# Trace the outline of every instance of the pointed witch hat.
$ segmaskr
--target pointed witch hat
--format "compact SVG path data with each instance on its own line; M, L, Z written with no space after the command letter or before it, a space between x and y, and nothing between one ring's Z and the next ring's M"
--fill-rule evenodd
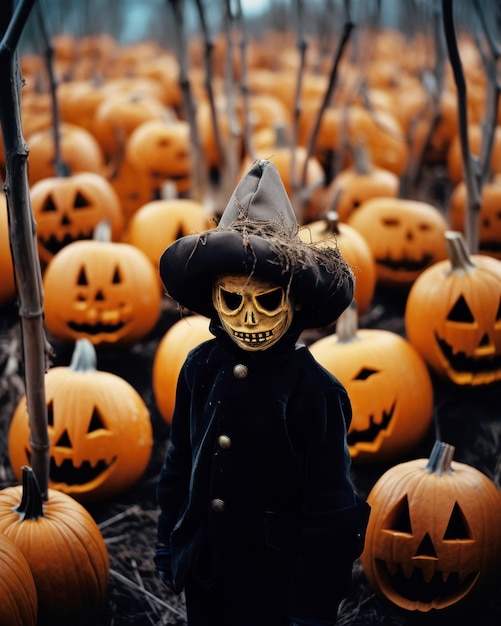
M294 315L294 327L303 329L325 326L335 321L352 300L355 277L336 246L302 242L298 234L299 228L296 217L275 164L262 160L255 162L237 185L215 229L198 234L181 237L167 248L162 255L159 264L160 275L168 294L186 309L213 319L218 317L212 301L213 282L217 276L235 274L250 276L276 283L292 294L301 307Z

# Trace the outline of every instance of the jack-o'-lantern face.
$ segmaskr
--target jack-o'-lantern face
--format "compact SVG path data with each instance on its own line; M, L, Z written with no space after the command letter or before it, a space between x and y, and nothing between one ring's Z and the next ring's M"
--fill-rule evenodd
M47 372L45 382L50 448L50 487L63 491L81 501L97 501L127 489L142 475L150 458L152 443L152 430L148 409L139 395L126 381L111 373L81 368L73 364L69 367L54 367ZM29 424L25 397L18 405L12 419L9 434L9 456L14 473L20 477L21 467L30 463L31 455Z
M104 177L87 171L73 176L44 179L33 185L30 192L34 217L37 223L37 236L39 256L47 264L57 252L70 243L75 241L92 239L94 230L99 223L105 220L110 222L112 229L112 239L117 240L123 228L124 220L118 196L109 182Z
M429 459L416 459L393 466L380 477L370 492L367 499L371 509L364 550L361 556L362 565L372 588L405 611L426 612L457 608L476 598L498 581L501 550L501 534L499 530L499 517L501 513L501 497L495 483L474 467L452 461L453 447L441 442L436 442Z
M348 219L348 223L362 234L369 244L374 256L378 282L385 285L408 288L422 272L436 262L445 259L447 255L444 239L444 234L447 228L447 222L438 209L426 203L395 198L373 198L363 203Z
M455 250L456 258L462 261L452 265L447 260L437 264L422 274L410 290L406 305L405 322L408 337L431 367L439 374L457 384L466 385L486 384L501 379L501 261L484 255L474 255L470 258L460 239L453 238L449 243Z
M276 344L289 328L292 321L294 308L291 301L287 296L283 288L271 282L251 277L236 275L218 277L214 282L213 299L214 306L218 312L222 325L230 337L240 348L250 351L264 350Z
M427 432L433 414L433 397L432 384L425 363L414 348L403 338L395 333L379 329L359 329L354 337L347 340L341 340L335 335L327 336L313 343L309 348L316 360L339 379L347 389L352 407L352 418L347 437L351 457L355 463L386 462L403 455L419 442Z
M55 256L47 268L43 278L45 295L45 322L48 329L54 336L64 341L74 341L81 338L87 338L95 345L116 345L129 344L143 337L152 329L160 314L161 295L159 291L156 273L149 260L143 252L129 244L92 241L73 242Z

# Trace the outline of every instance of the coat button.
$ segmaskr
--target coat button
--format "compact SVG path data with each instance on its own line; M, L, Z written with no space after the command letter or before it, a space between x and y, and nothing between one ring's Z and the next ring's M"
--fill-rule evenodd
M226 506L225 502L222 499L216 498L211 501L211 507L213 511L218 513L226 511L225 510Z
M232 444L231 439L226 435L220 435L218 438L218 444L220 448L226 450L230 448Z
M235 377L236 378L241 380L246 378L248 374L248 369L245 365L241 364L236 364L233 369L233 373Z

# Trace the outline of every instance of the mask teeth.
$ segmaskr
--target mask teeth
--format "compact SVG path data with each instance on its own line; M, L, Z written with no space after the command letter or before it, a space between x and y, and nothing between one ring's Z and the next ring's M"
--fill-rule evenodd
M273 336L273 331L269 330L264 332L252 333L247 333L243 332L233 331L235 337L247 343L262 343Z

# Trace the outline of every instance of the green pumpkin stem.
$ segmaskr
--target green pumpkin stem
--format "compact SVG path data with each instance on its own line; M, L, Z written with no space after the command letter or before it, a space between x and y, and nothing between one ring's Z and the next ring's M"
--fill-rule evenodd
M31 467L27 466L22 466L22 496L20 504L14 509L19 514L21 521L27 520L36 520L41 517L44 517L42 494L36 476Z
M461 232L455 231L445 231L445 240L448 256L451 263L451 272L469 272L476 267L472 260L464 238Z
M440 441L436 441L431 452L426 466L425 471L440 475L454 472L451 465L455 448L451 445Z
M69 368L73 371L85 372L90 371L96 371L96 364L97 360L95 348L91 342L86 338L81 338L76 341L75 347Z

